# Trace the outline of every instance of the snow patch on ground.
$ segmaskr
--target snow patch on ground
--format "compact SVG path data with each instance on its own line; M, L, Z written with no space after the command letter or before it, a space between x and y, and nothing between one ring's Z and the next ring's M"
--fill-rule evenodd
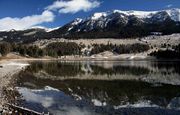
M73 98L74 96L77 101L79 100L82 100L82 97L76 94L72 94Z
M22 67L29 66L29 64L25 63L13 62L7 62L9 63L0 64L3 66L17 66Z
M58 91L60 91L58 89L48 86L44 86L46 87L43 89L47 90Z
M114 106L114 109L127 108L138 108L151 107L159 107L159 106L151 103L151 101L147 100L145 101L140 101L136 103L132 104L128 103L124 105Z
M92 99L92 104L93 102L94 106L106 106L108 104L105 102L101 102L101 101L96 99Z
M70 88L67 89L71 92L72 92L74 91Z
M44 89L34 90L32 90L30 91L37 92L50 91L54 91L58 92L61 91L57 89L49 86L45 86Z

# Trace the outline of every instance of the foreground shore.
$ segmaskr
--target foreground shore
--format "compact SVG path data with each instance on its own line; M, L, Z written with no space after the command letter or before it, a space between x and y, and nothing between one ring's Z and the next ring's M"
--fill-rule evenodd
M6 90L12 90L13 88L13 83L12 83L15 78L13 78L14 75L18 73L22 70L26 68L29 64L25 62L17 62L14 60L0 60L0 74L1 72L0 77L0 110L2 110L4 109L3 106L10 101L8 100L6 95L3 94L6 92L8 91Z

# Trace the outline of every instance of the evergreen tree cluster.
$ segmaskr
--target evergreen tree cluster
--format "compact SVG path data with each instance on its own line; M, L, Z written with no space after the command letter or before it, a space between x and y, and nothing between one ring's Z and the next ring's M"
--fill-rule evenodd
M30 45L22 44L11 43L3 42L4 43L0 43L0 53L2 56L6 56L8 53L12 52L16 52L23 56L37 57L41 57L45 55L45 53L44 49L40 49L39 47Z
M116 45L110 44L105 45L103 44L94 44L93 46L93 50L92 48L91 54L95 54L100 53L106 51L111 51L118 54L131 53L138 53L146 51L150 49L149 45L145 44L136 43L134 44L129 44L125 45L121 44L122 45L118 45L114 44Z
M4 42L2 43L0 43L0 53L2 56L6 56L8 53L12 52L16 52L23 56L35 57L36 58L46 56L50 56L54 57L68 55L80 55L81 53L81 47L84 47L81 45L79 45L73 42L61 42L51 43L44 48L42 49L37 46L33 45L24 44L20 44Z
M159 50L151 53L151 54L149 55L154 56L159 59L160 58L161 59L165 58L166 59L180 59L180 44L178 45L173 47L173 49L168 49L168 48L165 50Z
M35 58L40 57L41 57L45 55L45 53L44 49L40 49L39 47L35 46L31 46L19 44L20 45L13 45L12 49L13 47L12 51L14 52L18 52L20 55L24 56L37 57Z
M10 44L5 42L1 43L0 44L0 54L3 56L7 55L11 50L12 49Z
M54 57L58 56L71 55L80 55L81 53L81 48L77 43L73 42L54 42L56 43L52 43L47 46L46 46L45 50L47 54L48 55Z

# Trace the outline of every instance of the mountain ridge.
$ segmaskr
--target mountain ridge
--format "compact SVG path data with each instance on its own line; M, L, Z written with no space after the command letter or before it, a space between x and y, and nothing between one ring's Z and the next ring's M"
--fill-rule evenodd
M95 13L89 17L88 17L84 19L76 19L73 21L65 25L54 32L51 33L55 35L54 37L59 37L61 36L56 36L57 33L61 33L62 37L72 38L70 37L78 38L88 38L88 34L90 38L91 37L98 38L104 37L102 38L111 37L115 38L130 37L139 37L148 35L153 32L162 32L163 34L178 33L180 32L179 29L180 29L179 25L180 21L180 9L175 8L173 9L157 11L133 11L135 10L128 11L116 10L104 12L99 12ZM132 31L136 31L132 34L133 33L127 33L127 35L123 35L124 32L129 32ZM81 22L75 24L73 23L77 21L77 20ZM108 35L99 35L102 34L107 34L108 32ZM176 29L178 31L173 31ZM95 34L95 35L91 35L91 34ZM97 36L98 33L99 36Z
M97 12L88 17L83 19L79 18L77 18L69 23L65 24L64 26L53 29L39 28L33 28L25 30L15 31L17 30L10 31L6 31L0 32L0 36L1 40L10 41L24 42L25 41L34 41L40 39L62 38L72 39L87 38L120 38L118 39L130 38L141 37L150 35L153 33L160 33L166 35L176 33L180 33L180 9L176 8L171 9L156 11L139 11L131 10L129 11L115 10L104 12ZM23 35L25 34L26 36Z
M111 11L103 12L98 12L93 14L92 16L94 16L98 14L101 15L99 14L104 14L101 16L106 16L113 13L118 13L128 15L128 16L133 15L138 17L139 18L149 18L153 15L159 12L164 12L168 13L169 16L175 21L180 21L178 14L179 16L180 14L180 9L176 8L172 8L172 9L163 10L155 11L148 11L134 10L127 10L129 11L122 10L118 10L116 9Z

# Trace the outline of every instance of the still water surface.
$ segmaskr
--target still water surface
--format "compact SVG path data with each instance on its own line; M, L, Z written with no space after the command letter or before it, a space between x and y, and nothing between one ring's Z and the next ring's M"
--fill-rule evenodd
M36 61L31 63L31 65L25 70L21 72L18 76L17 90L21 93L23 101L22 100L22 105L28 108L41 112L49 112L53 114L62 115L85 115L118 114L146 114L150 112L153 114L178 114L180 107L180 62L176 61L75 61Z

